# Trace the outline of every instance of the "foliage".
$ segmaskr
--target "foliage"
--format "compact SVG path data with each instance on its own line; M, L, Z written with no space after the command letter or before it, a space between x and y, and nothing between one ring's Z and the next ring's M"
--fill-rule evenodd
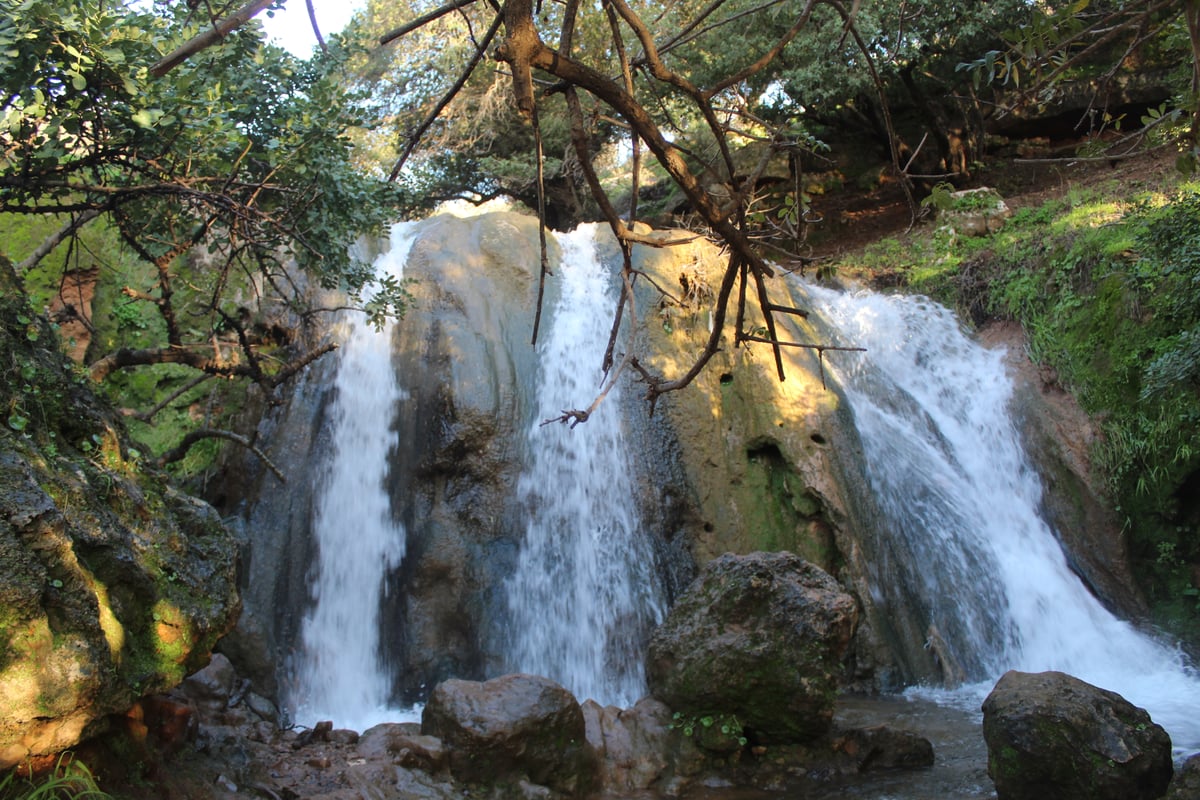
M101 790L88 767L69 753L64 753L58 759L54 767L47 775L37 778L20 776L19 770L15 769L0 777L0 800L110 800L111 795Z
M1186 110L1190 116L1190 145L1185 146L1178 166L1186 173L1195 170L1200 132L1200 107L1196 94L1200 87L1200 7L1192 0L1072 0L1062 3L1031 4L1026 22L1003 31L1003 45L964 60L957 68L972 75L976 91L983 85L995 85L1003 89L996 108L1001 115L1021 106L1042 109L1053 106L1073 82L1091 80L1094 90L1087 112L1076 126L1087 138L1079 153L1092 158L1108 153L1126 154L1140 146L1161 144L1163 131ZM1141 124L1123 133L1123 115L1109 108L1105 92L1127 63L1144 72L1164 70L1175 93L1169 113L1164 105L1142 116Z
M711 736L721 740L729 740L744 748L748 741L744 734L744 727L735 714L725 713L701 714L686 714L682 712L674 712L669 728L680 731L684 737L690 738L695 737L703 742Z
M56 221L68 238L67 259L41 262L27 275L32 292L56 283L54 271L86 245L69 223L99 227L106 244L86 248L103 269L101 286L113 315L98 325L92 376L100 381L121 370L142 370L167 362L212 375L253 380L270 393L321 353L284 330L312 319L309 283L347 292L355 303L371 279L369 267L353 258L352 241L388 220L397 195L394 188L353 168L348 131L367 122L363 97L345 89L344 68L356 50L340 42L326 56L302 63L263 43L256 25L236 30L198 56L157 78L152 70L165 52L202 33L209 21L179 3L131 6L112 0L0 0L0 82L4 95L0 133L0 212ZM374 290L367 310L376 321L404 308L404 287L394 281ZM163 385L153 397L157 401L174 388Z

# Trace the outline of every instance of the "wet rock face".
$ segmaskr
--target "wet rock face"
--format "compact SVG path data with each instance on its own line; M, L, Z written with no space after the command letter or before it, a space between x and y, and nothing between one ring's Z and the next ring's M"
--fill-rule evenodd
M482 682L451 680L437 685L423 712L421 734L439 738L449 750L450 772L461 781L491 785L506 781L515 783L524 780L578 797L591 786L594 768L586 743L584 716L579 704L568 690L543 677L517 674Z
M837 680L858 616L856 603L828 574L792 553L756 553L745 556L727 554L709 563L651 638L647 660L647 675L651 693L676 711L698 716L734 715L752 740L763 743L811 742L830 731Z
M128 446L118 419L85 385L72 378L48 325L32 316L13 285L0 290L0 348L4 353L0 389L4 407L24 412L0 430L0 698L0 770L32 756L62 751L96 728L103 716L127 710L143 694L169 689L206 662L214 642L234 624L239 606L234 583L234 543L212 507L174 491L142 464ZM33 385L44 402L32 401ZM16 281L4 263L5 280Z
M999 800L1147 800L1164 796L1173 773L1170 736L1143 711L1115 693L1097 688L1061 672L1029 673L1006 672L983 704L983 730L988 749L988 772L994 782Z

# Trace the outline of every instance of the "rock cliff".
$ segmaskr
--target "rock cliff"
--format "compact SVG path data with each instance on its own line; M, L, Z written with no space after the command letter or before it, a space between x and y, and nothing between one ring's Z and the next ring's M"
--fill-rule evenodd
M0 398L5 419L0 431L0 698L0 770L31 757L61 751L101 728L107 715L125 711L143 695L168 689L205 664L214 642L234 625L239 607L235 586L235 544L211 506L175 491L145 465L125 437L119 419L70 368L48 323L29 309L9 263L0 263Z

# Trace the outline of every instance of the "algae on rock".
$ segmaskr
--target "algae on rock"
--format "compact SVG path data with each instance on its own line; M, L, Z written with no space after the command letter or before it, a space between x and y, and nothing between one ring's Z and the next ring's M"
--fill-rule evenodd
M0 262L0 396L7 424L0 428L0 670L0 770L33 756L62 751L100 729L106 716L126 710L143 695L168 689L205 663L214 642L234 624L239 607L234 585L234 542L212 507L175 491L145 465L125 436L119 419L71 369L49 324L30 310L10 264Z

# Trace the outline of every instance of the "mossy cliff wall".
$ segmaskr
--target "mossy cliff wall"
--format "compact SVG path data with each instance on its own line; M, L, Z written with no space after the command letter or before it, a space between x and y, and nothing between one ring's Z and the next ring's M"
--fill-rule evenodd
M861 524L873 524L872 512L864 507L862 450L851 412L833 376L825 369L815 348L782 347L785 380L780 381L771 348L764 344L736 345L728 332L708 366L687 389L660 397L654 417L647 418L648 406L631 416L643 424L645 458L658 495L678 496L683 507L681 534L698 566L727 552L784 551L797 553L836 577L859 601L864 610L853 652L853 666L869 682L871 672L894 662L888 644L894 624L871 604L871 574L860 543ZM720 249L701 239L680 246L635 248L635 268L647 275L638 282L638 311L642 323L636 339L648 367L669 379L683 373L703 348L710 331L712 308L727 258ZM776 314L780 340L814 345L829 342L818 324L798 315ZM808 305L799 282L781 274L767 281L774 303L804 310ZM744 325L748 332L764 325L751 300ZM858 352L828 352L822 358L833 360L861 358ZM668 239L680 234L661 232L653 234ZM923 666L932 674L933 662Z
M173 490L145 466L124 435L120 421L75 373L60 351L54 331L30 310L9 263L0 264L0 623L0 770L32 756L58 752L99 729L107 715L126 711L141 695L167 690L206 662L214 642L235 623L239 605L235 589L233 541L210 506Z

